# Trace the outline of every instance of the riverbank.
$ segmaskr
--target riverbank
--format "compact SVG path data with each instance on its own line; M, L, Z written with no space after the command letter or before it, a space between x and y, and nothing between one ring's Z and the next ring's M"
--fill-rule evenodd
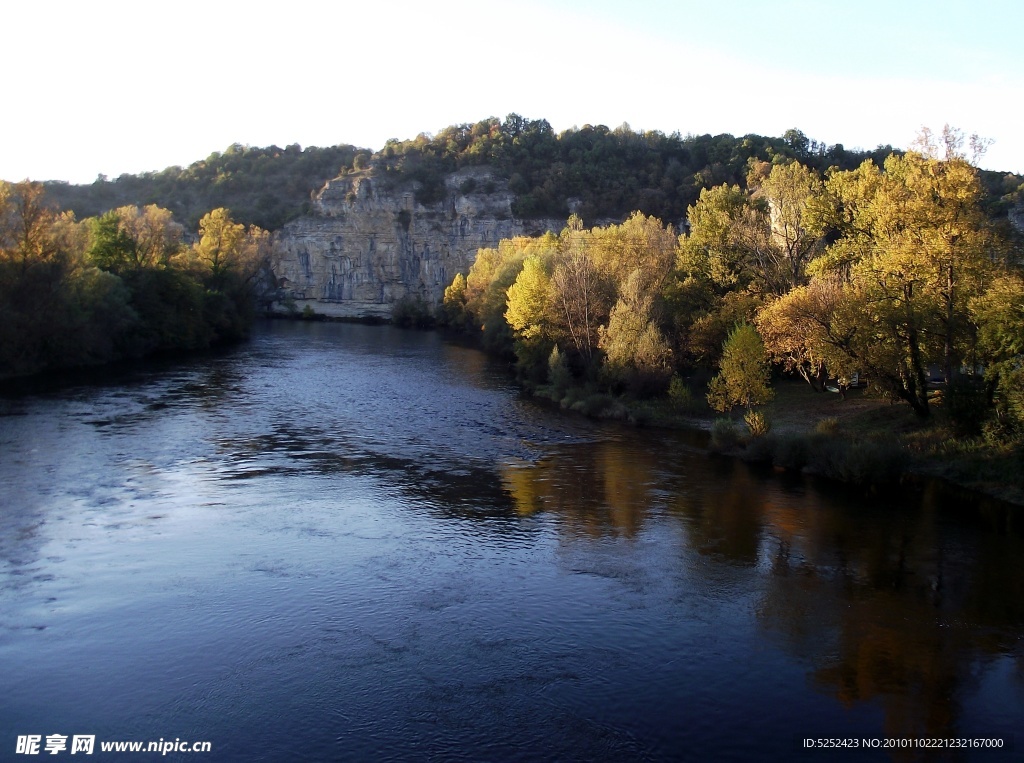
M651 400L631 400L580 389L556 390L550 387L537 387L528 391L535 396L558 403L561 408L594 417L621 420L635 425L679 429L698 429L710 433L709 448L718 453L770 465L777 469L817 474L844 482L879 485L920 477L940 478L958 486L1018 505L1024 505L1024 462L1021 451L1005 443L987 441L983 435L971 437L957 436L939 394L935 394L930 419L922 420L905 403L888 401L866 389L851 389L844 398L832 393L816 393L800 380L782 380L774 383L775 400L759 409L767 421L768 431L754 437L738 411L730 418L712 410L698 391L685 388L673 397Z

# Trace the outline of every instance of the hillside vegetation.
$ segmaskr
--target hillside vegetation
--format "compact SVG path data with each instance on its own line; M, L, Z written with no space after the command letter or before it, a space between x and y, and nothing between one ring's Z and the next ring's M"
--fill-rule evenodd
M246 337L259 296L265 291L271 245L268 232L234 222L223 207L208 212L199 221L194 243L186 243L184 227L175 221L170 211L156 206L125 206L79 222L72 213L53 211L45 201L43 187L37 183L0 183L0 379L163 353L198 350Z
M457 274L445 295L442 318L449 326L468 329L490 349L513 358L523 384L567 407L590 413L643 411L643 401L671 400L679 408L742 409L750 438L769 434L773 374L801 376L813 391L845 393L857 380L867 381L873 392L909 408L923 427L937 418L946 435L917 438L931 447L980 449L1020 458L1024 434L1024 251L1020 235L990 214L989 198L959 132L948 127L940 137L924 133L914 151L890 154L880 165L868 158L852 170L833 166L822 173L814 166L777 153L771 162L749 160L745 186L728 182L705 188L686 210L687 230L681 232L657 217L636 212L621 224L588 227L574 214L560 235L503 240L494 248L481 249L467 274ZM870 459L865 448L849 450L844 440L842 458ZM899 462L888 450L877 459L879 464Z
M371 169L387 184L415 182L419 201L432 202L443 196L445 175L462 167L485 165L507 180L517 197L513 211L521 218L552 217L565 219L574 210L586 224L609 219L623 220L634 210L679 225L703 189L722 184L744 186L751 162L798 161L822 174L830 167L849 171L868 158L878 165L894 151L889 145L866 151L819 143L794 128L781 137L677 134L586 125L556 134L546 119L531 120L512 113L503 120L494 118L444 128L434 135L422 134L411 140L392 140L376 152L344 144L327 148L293 146L258 148L235 144L185 168L172 167L159 171L108 179L102 177L87 186L48 182L46 191L55 207L73 212L81 220L121 206L155 204L170 211L190 231L196 230L200 217L212 208L229 208L235 220L273 231L309 210L311 198L327 181L355 170ZM981 173L986 202L993 214L1005 214L1009 194L1018 188L1021 179L999 173Z

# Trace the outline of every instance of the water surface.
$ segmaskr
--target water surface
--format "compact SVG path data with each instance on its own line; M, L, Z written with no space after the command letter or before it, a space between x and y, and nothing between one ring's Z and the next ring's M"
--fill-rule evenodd
M1019 512L931 486L922 494L866 495L707 456L698 436L618 427L566 416L519 397L504 368L435 334L340 324L271 323L234 352L121 373L115 378L0 398L0 759L12 758L17 734L95 734L98 740L209 739L215 761L350 760L932 760L933 755L855 751L803 752L798 741L808 737L998 737L1013 745L1024 711L1024 546ZM1023 754L1015 749L951 751L939 758L1005 761Z

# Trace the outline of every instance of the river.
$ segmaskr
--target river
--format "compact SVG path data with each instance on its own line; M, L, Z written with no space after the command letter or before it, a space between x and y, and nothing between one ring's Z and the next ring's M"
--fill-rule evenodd
M0 759L15 759L18 736L95 735L97 758L134 759L99 751L102 740L206 740L212 753L166 755L167 760L253 761L560 760L1020 760L1024 711L1024 524L1014 508L940 488L875 495L766 471L705 453L700 435L636 429L563 414L521 397L501 365L432 333L347 324L268 322L247 343L230 351L0 396ZM1002 739L1003 748L865 750L869 739L926 738ZM858 739L858 749L805 750L803 739Z

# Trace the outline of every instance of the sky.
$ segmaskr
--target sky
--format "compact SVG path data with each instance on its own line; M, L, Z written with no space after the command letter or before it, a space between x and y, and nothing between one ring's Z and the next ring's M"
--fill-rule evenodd
M910 145L923 125L939 132L946 123L994 141L979 165L1024 175L1024 138L1019 117L1024 91L1024 4L1016 0L939 1L895 0L757 0L632 0L466 1L380 0L360 3L312 0L258 3L211 0L178 2L13 0L4 7L0 36L6 60L0 121L0 178L11 181L59 179L75 183L190 164L234 143L263 146L351 144L376 150L390 138L407 139L457 124L513 113L549 121L556 131L587 124L689 134L780 135L792 127L819 141L854 148Z

